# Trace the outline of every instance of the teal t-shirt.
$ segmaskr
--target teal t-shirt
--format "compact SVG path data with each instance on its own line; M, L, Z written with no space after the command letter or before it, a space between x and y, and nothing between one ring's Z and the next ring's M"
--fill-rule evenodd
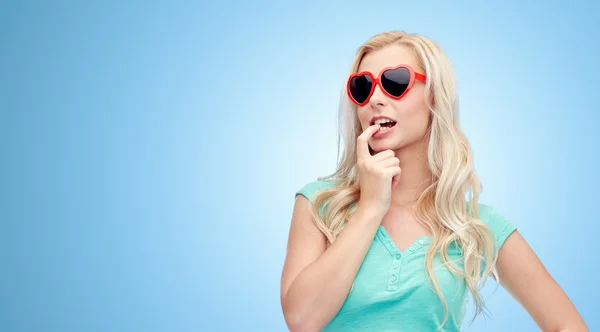
M416 332L435 331L444 319L444 308L437 294L430 285L425 265L425 255L431 239L427 236L418 237L405 251L399 250L384 227L380 225L356 277L350 292L338 313L322 331L403 331ZM438 255L434 262L436 277L448 306L448 318L441 331L459 331L465 315L468 290L463 280L454 276L446 267L440 266L441 260ZM515 225L490 206L479 203L480 218L490 227L496 238L497 248L501 247L507 237L516 229ZM334 180L310 182L295 193L303 195L313 204L317 191L335 186ZM461 267L461 250L453 245L448 251L449 257Z

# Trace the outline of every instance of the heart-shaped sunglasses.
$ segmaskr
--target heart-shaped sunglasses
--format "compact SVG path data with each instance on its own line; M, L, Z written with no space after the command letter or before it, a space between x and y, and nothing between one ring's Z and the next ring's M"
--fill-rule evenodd
M390 97L394 99L400 99L408 93L414 84L415 80L426 82L426 76L420 73L415 72L411 66L403 64L397 66L384 68L376 78L371 72L365 71L359 73L355 73L350 76L347 83L347 89L350 99L356 104L360 106L366 105L373 93L377 84L379 84L383 92Z

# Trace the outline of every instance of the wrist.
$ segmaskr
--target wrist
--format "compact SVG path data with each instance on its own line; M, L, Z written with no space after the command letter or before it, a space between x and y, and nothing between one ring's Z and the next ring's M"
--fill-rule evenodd
M368 224L374 223L379 224L387 212L368 204L362 205L358 202L355 214L355 219L360 220L360 222L370 223Z

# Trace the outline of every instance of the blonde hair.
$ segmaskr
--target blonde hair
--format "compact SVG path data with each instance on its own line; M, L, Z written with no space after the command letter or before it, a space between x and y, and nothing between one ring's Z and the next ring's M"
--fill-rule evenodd
M397 31L378 33L360 47L351 66L350 73L356 73L364 55L392 44L401 45L412 51L426 74L425 100L431 113L431 120L426 136L429 140L427 146L427 163L432 175L432 182L417 199L417 217L432 230L432 242L426 254L425 263L429 278L444 307L444 325L448 317L448 307L434 274L433 261L438 252L442 262L454 275L464 278L466 286L472 295L476 308L474 318L486 308L479 292L488 276L492 275L499 280L496 268L495 241L490 230L479 217L478 198L481 191L481 184L474 170L472 150L458 123L458 95L455 74L450 61L439 45L428 37ZM356 106L352 104L344 87L339 106L338 164L335 173L318 180L335 180L337 186L319 192L315 199L311 213L315 224L326 237L328 245L332 244L354 211L355 203L360 199L360 189L357 168L356 140L362 131L356 112ZM453 241L462 251L463 265L462 269L449 258L447 249ZM340 159L340 138L345 143Z

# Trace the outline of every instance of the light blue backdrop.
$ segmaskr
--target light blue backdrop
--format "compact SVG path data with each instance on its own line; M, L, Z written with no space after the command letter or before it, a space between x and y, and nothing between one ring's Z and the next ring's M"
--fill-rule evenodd
M306 183L335 170L337 100L348 68L358 46L378 31L396 29L428 35L442 44L454 63L460 85L462 125L474 149L476 168L485 186L482 201L494 205L515 222L557 281L563 286L593 330L600 329L597 254L599 165L598 49L600 5L583 2L432 3L393 1L240 1L201 2L187 1L3 2L0 6L0 142L1 151L0 331L286 331L279 303L279 283L295 191ZM485 292L493 319L478 318L466 331L537 331L530 317L505 291L490 283Z

